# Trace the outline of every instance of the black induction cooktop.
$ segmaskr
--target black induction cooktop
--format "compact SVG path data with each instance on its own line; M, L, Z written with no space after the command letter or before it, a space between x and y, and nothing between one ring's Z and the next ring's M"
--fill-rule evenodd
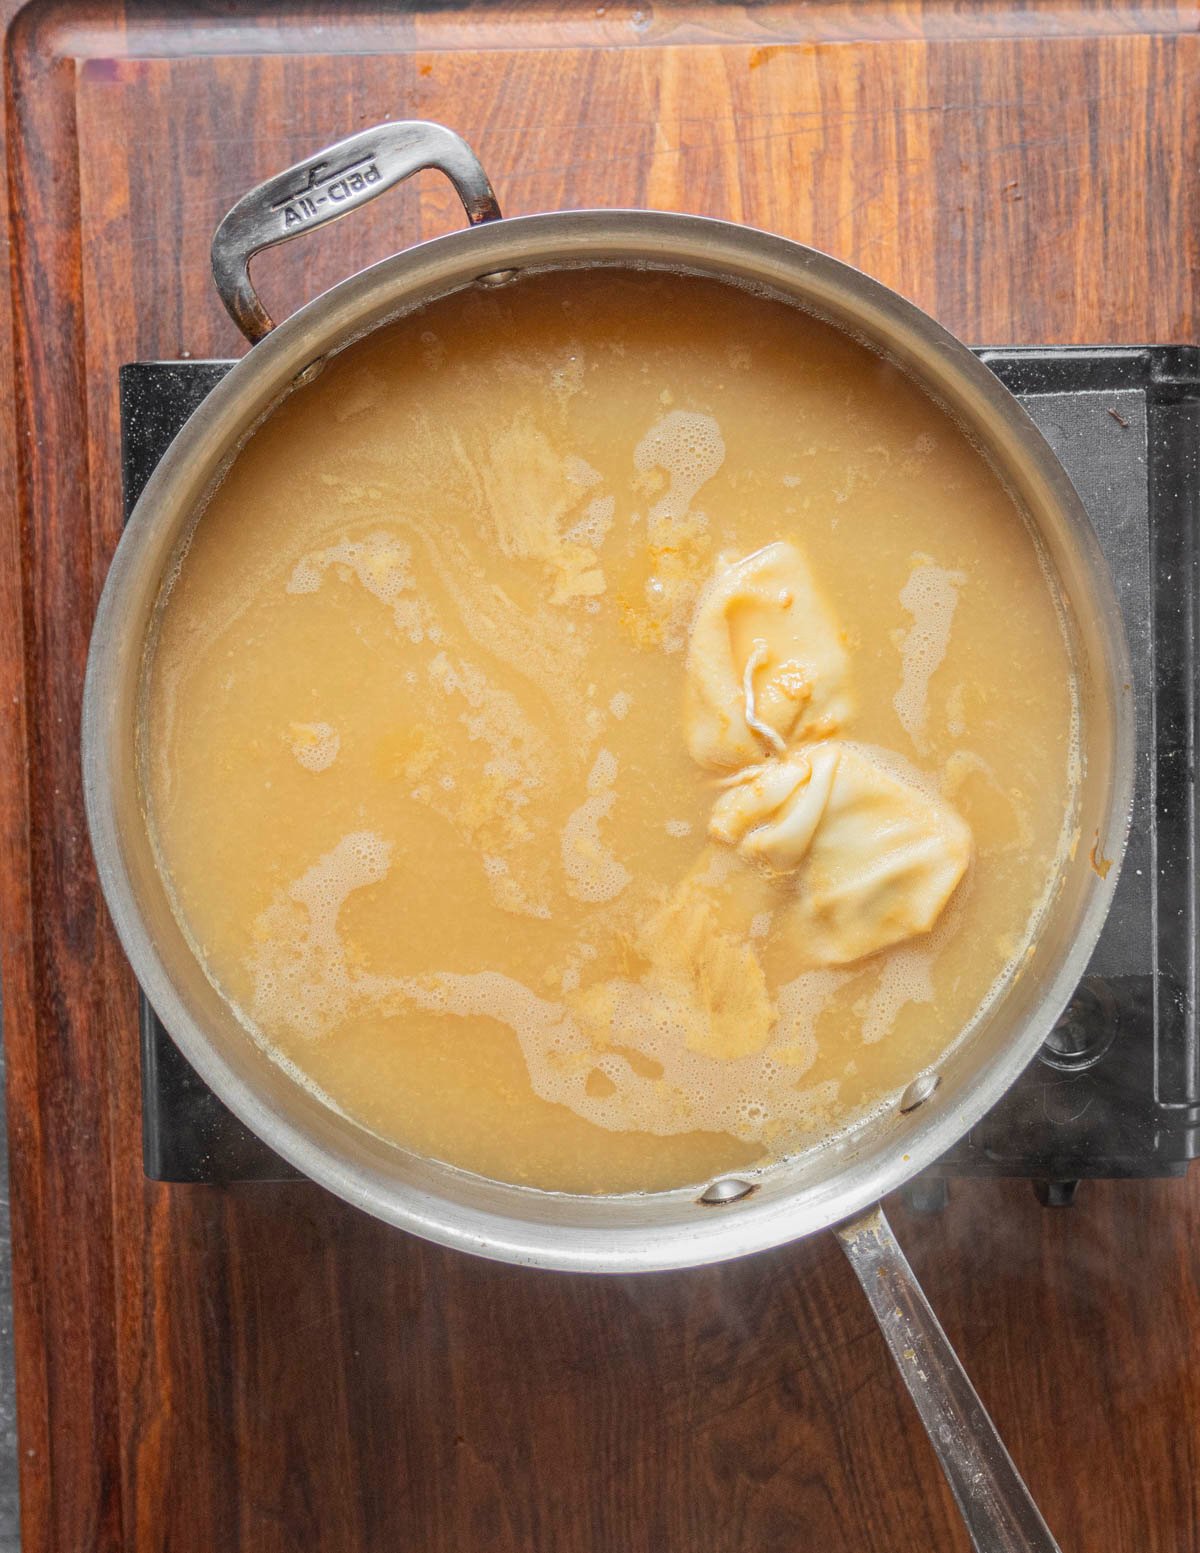
M1131 840L1110 917L1075 997L1041 1052L998 1106L908 1192L915 1205L936 1208L955 1174L1028 1177L1046 1203L1068 1203L1082 1178L1180 1175L1200 1150L1200 1048L1197 1037L1196 723L1197 525L1200 520L1200 350L1192 347L1114 348L981 349L982 359L1023 402L1063 461L1091 515L1114 575L1131 647L1137 707L1137 780ZM188 1066L143 997L141 1019L144 1166L148 1177L174 1183L289 1179L297 1174L237 1121ZM135 363L122 369L120 386L126 513L176 432L231 365L228 361Z

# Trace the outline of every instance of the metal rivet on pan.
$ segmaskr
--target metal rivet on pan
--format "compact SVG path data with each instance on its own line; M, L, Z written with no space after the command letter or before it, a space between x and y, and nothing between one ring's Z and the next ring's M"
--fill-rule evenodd
M712 1182L698 1200L702 1204L708 1206L723 1206L743 1199L751 1194L755 1189L754 1184L735 1178L725 1178Z
M311 362L293 378L293 387L300 387L305 386L315 380L323 371L325 364L325 358L321 357Z
M519 272L516 268L509 268L486 273L477 277L479 284L490 287L500 287L514 279Z
M941 1082L940 1075L928 1074L917 1078L907 1087L900 1098L899 1109L902 1114L906 1114L916 1109L929 1100Z

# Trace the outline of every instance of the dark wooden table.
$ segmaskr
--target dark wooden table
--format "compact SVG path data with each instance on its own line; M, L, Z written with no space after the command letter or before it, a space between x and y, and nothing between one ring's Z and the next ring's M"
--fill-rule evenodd
M1195 6L1082 3L623 5L308 7L0 3L6 33L6 243L0 250L0 879L25 1547L35 1553L524 1549L568 1553L954 1549L965 1545L947 1492L841 1256L827 1238L699 1274L601 1282L521 1273L438 1251L367 1220L311 1186L165 1189L141 1178L134 985L104 916L84 834L77 757L80 683L93 605L119 530L116 368L125 359L236 353L241 346L210 289L206 255L212 226L243 187L332 138L385 117L438 117L467 134L511 213L576 204L649 204L740 218L826 247L902 289L972 343L1196 340L1200 49ZM962 1183L940 1217L894 1216L918 1270L1065 1549L1183 1553L1200 1547L1200 1173L1187 1182L1088 1185L1068 1212L1045 1212L1022 1184ZM279 313L371 258L457 223L452 194L427 175L336 230L261 261L262 292Z

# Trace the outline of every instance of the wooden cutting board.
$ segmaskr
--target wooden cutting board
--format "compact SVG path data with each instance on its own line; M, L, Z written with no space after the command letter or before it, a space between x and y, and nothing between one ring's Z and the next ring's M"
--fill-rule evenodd
M120 526L116 369L125 359L236 354L242 347L211 290L207 257L212 226L244 187L331 139L386 117L435 117L462 131L478 150L509 214L572 205L647 204L744 220L827 248L899 288L973 343L1196 340L1200 122L1196 7L1031 0L1027 3L593 4L343 6L0 2L6 32L5 247L0 249L0 888L25 1546L34 1553L525 1549L557 1553L907 1550L965 1547L951 1502L849 1274L827 1238L700 1274L589 1282L488 1266L390 1232L308 1185L170 1189L141 1178L135 990L100 903L83 825L77 746L80 685L92 612ZM1045 1213L1021 1184L963 1182L941 1217L897 1216L903 1239L1054 1529L1074 1549L1200 1550L1200 1176L1187 1183L1094 1184L1067 1214ZM277 317L359 265L459 222L448 188L427 174L332 231L263 258L256 274Z

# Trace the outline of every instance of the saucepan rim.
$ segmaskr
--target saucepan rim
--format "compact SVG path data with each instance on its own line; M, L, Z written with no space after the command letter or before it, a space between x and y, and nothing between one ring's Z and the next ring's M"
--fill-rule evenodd
M417 245L351 276L286 319L230 369L184 426L151 476L118 545L97 611L85 681L82 734L85 804L99 876L119 938L147 997L191 1066L238 1117L299 1171L376 1216L444 1245L505 1261L570 1270L625 1272L692 1266L766 1249L847 1219L931 1164L990 1109L1033 1057L1077 986L1107 914L1125 847L1133 789L1134 733L1128 649L1112 582L1095 533L1062 466L1023 408L974 354L921 310L858 270L814 249L749 226L660 211L604 210L550 212L495 221ZM482 1178L393 1148L389 1157L419 1161L427 1179L409 1183L312 1137L312 1129L255 1088L205 1030L176 985L134 877L131 827L146 820L130 796L131 676L139 676L146 634L171 556L239 448L313 364L422 303L511 268L522 271L601 263L701 272L785 298L832 320L899 361L983 441L1002 475L1019 480L1063 520L1061 541L1077 572L1078 586L1063 585L1100 655L1090 666L1108 714L1107 749L1093 751L1107 778L1095 840L1109 866L1080 881L1075 931L1056 958L1038 969L1044 981L1035 1009L985 1055L975 1056L951 1096L938 1092L884 1135L843 1140L802 1191L779 1184L790 1163L746 1176L759 1190L723 1207L698 1207L694 1188L615 1198L539 1192ZM658 1224L638 1208L648 1202L668 1216Z

